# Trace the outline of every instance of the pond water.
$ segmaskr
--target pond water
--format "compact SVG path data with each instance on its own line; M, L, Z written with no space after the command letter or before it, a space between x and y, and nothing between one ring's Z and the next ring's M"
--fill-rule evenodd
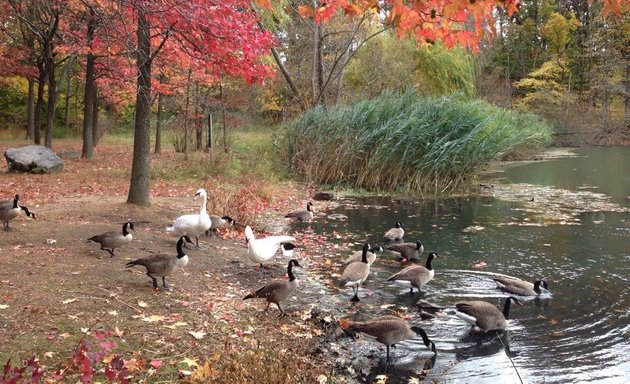
M359 319L394 313L410 316L410 321L423 327L435 343L439 354L433 361L420 338L402 343L392 351L392 364L385 366L383 362L385 347L373 341L343 339L338 342L348 361L367 355L371 362L367 380L372 381L378 374L386 374L391 382L406 382L416 377L429 361L428 380L451 383L578 383L586 382L619 383L630 381L630 216L627 197L630 193L630 149L601 148L576 151L578 156L512 166L496 176L501 179L475 196L438 199L429 198L402 205L387 197L344 199L338 207L325 215L340 214L347 216L345 220L320 217L310 228L327 240L321 254L322 261L314 264L307 273L324 284L320 291L336 296L335 316ZM360 293L361 302L351 303L352 290L333 287L343 268L342 261L365 242L383 245L382 234L398 221L403 223L407 242L421 241L425 248L421 264L431 250L440 254L433 262L436 277L425 286L422 293L408 294L409 290L387 283L387 277L401 269L401 262L392 253L382 252L372 267L372 272ZM422 320L415 304L420 298L450 308L459 300L486 300L502 308L506 294L497 289L491 277L496 274L514 276L530 281L544 277L548 279L551 294L541 299L522 298L523 306L512 305L507 333L502 338L469 335L470 326L447 311L434 319Z

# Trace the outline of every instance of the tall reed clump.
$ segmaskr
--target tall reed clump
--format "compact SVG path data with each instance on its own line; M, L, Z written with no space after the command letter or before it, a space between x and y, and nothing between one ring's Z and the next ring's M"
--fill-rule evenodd
M551 141L551 127L534 115L497 108L484 101L472 99L459 95L423 98L411 90L401 94L385 93L375 100L363 101L351 106L342 106L326 109L319 107L309 111L288 124L283 146L283 155L293 171L307 180L318 184L391 191L402 189L419 192L442 192L456 189L470 180L491 161L517 152L522 154L539 150Z

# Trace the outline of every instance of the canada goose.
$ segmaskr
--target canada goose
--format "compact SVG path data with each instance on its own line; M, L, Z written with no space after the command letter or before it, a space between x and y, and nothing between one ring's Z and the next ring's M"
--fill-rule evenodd
M297 220L301 223L310 221L312 220L314 216L312 208L313 204L312 202L308 202L306 206L306 210L300 210L291 212L285 215L285 218L293 218Z
M391 241L395 241L402 240L404 236L404 230L402 227L402 223L398 221L395 225L395 227L390 229L386 232L384 236L387 240Z
M187 235L196 237L196 247L199 248L199 242L198 235L203 233L211 227L211 221L206 209L207 199L207 193L205 189L201 188L195 193L195 198L200 197L203 199L199 214L194 214L182 215L175 220L173 226L166 228L166 231L172 234L180 236Z
M29 211L29 209L25 206L20 206L20 209L24 211L28 218L29 217L30 217L34 219L37 219L36 214L33 212Z
M292 267L301 267L296 259L291 259L288 264L287 273L290 280L275 280L262 287L256 291L244 297L243 300L254 298L262 298L266 299L268 304L265 309L266 313L271 303L275 303L283 316L284 312L281 307L280 303L286 300L292 292L294 292L297 287L298 282L292 270Z
M369 335L375 338L379 342L385 345L387 349L387 363L390 359L390 347L402 341L413 338L420 334L425 345L435 354L437 354L435 344L428 337L426 333L421 327L415 326L411 326L405 321L395 316L388 315L375 318L366 321L356 322L340 321L342 328L357 332L361 332Z
M525 296L535 296L539 295L544 292L540 288L541 284L548 291L548 284L545 279L537 280L533 283L528 282L517 278L507 277L498 276L493 278L498 288L510 293Z
M393 244L387 247L387 249L395 253L400 254L404 262L418 259L423 252L424 251L424 247L419 240L414 243L405 243Z
M370 248L369 244L365 242L362 252L362 258L360 262L352 262L346 266L339 280L339 286L352 287L355 294L351 300L356 302L360 300L358 296L359 288L369 275L370 271L370 266L367 259L367 254Z
M147 271L146 274L152 279L154 288L157 289L157 277L162 277L163 286L168 289L171 287L166 284L165 277L173 274L187 265L188 261L188 256L183 251L183 242L193 243L187 235L183 235L177 242L177 254L174 258L172 255L162 254L158 254L145 258L138 259L127 263L126 268L138 265L145 267Z
M368 264L371 266L376 259L376 253L384 250L382 246L374 246L369 249L367 256ZM362 257L363 251L356 251L348 258L344 261L344 264L347 265L353 262L357 262L361 261Z
M227 225L231 225L234 226L235 222L231 217L226 215L222 216L214 215L209 215L211 221L211 225L209 229L205 231L207 236L208 235L217 233L217 229L223 227Z
M6 231L10 231L13 229L9 226L9 222L17 217L23 209L27 216L36 219L36 215L28 210L28 208L19 205L20 196L16 194L14 198L9 200L4 200L0 201L0 219L3 223L4 229Z
M286 243L290 243L294 244L297 240L293 237L284 235L272 236L261 239L256 239L250 226L245 227L245 237L247 242L249 259L254 262L259 263L264 274L263 263L272 258L277 253L278 249L282 247L285 256L289 250L283 247L282 244Z
M100 243L101 247L100 249L109 252L112 258L114 255L114 249L122 246L132 241L133 237L131 233L129 233L129 229L134 230L134 226L132 222L125 222L122 227L122 233L113 231L100 234L87 239L87 243L88 242L92 241L96 243Z
M457 302L455 305L457 310L455 313L458 317L474 326L478 326L482 331L486 332L494 330L504 330L507 326L507 320L509 316L510 303L513 302L518 305L522 305L515 297L511 296L506 299L503 310L502 312L492 304L485 301L467 301Z
M392 281L399 285L410 288L410 294L413 294L413 287L417 288L419 292L421 291L423 286L431 280L433 279L435 272L431 264L433 259L439 255L436 253L432 252L427 256L426 266L415 265L409 266L389 277L387 281Z

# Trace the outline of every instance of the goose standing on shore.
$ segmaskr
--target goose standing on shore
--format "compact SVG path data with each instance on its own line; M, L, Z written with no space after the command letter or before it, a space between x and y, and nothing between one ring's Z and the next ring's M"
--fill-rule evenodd
M478 327L484 332L505 330L507 326L507 320L509 317L510 304L513 302L518 305L522 305L515 297L511 296L506 299L502 313L495 305L484 301L462 301L455 304L457 310L455 313L456 316L474 326Z
M264 312L266 313L271 303L275 303L283 316L285 313L281 307L280 303L284 301L296 290L298 283L292 269L294 267L301 267L296 259L291 259L288 264L287 268L287 272L289 280L275 280L262 287L256 291L244 297L243 300L254 298L261 298L266 299L267 305Z
M27 207L19 205L20 196L16 194L13 199L0 201L0 219L3 223L4 231L10 231L13 229L9 226L9 222L17 217L22 210L26 213L27 217L32 217L30 218L36 219L36 215L29 211Z
M390 347L402 341L414 338L418 335L423 339L423 343L435 354L437 354L435 344L428 337L425 331L420 326L411 326L404 320L395 316L387 315L360 322L351 322L345 319L340 320L341 327L346 330L364 333L374 338L379 342L385 345L387 349L387 362L390 362Z
M410 288L410 294L412 294L414 287L418 289L418 292L421 292L423 286L433 279L435 272L432 266L432 260L439 255L431 251L427 257L426 266L416 265L409 266L389 277L387 281L392 281L401 286Z
M546 279L535 280L534 284L517 278L498 276L493 278L498 288L510 293L525 296L538 296L542 294L541 286L548 291L549 287Z
M177 255L175 256L164 254L158 254L145 258L138 259L127 263L125 268L129 268L137 265L144 266L147 270L146 275L152 279L154 289L158 289L157 277L161 277L164 288L168 289L172 288L165 282L165 277L173 274L183 268L188 264L188 256L183 250L184 241L192 243L191 239L186 234L178 240L176 247L177 251Z
M87 239L88 242L92 241L101 245L100 249L109 252L112 258L114 255L114 249L119 248L131 242L133 237L129 230L134 230L134 226L132 222L127 222L122 225L122 232L117 232L113 231L100 234Z
M403 239L405 232L403 228L402 227L402 223L398 221L395 225L395 227L390 229L386 232L384 236L386 240L391 241L399 241Z
M191 214L183 215L177 218L172 226L166 229L167 232L178 236L182 236L186 235L191 236L195 236L196 240L196 247L199 248L199 240L198 236L203 233L211 227L211 220L207 212L206 206L207 204L207 193L205 189L201 188L195 193L195 200L198 196L202 198L202 202L199 214Z
M291 255L294 247L291 246L283 247L283 244L290 243L294 245L296 241L294 237L283 235L272 236L260 239L256 239L250 226L245 227L245 234L248 250L248 255L250 260L260 265L262 273L264 274L264 270L263 263L266 262L274 256L281 247L283 254L287 254L288 251Z

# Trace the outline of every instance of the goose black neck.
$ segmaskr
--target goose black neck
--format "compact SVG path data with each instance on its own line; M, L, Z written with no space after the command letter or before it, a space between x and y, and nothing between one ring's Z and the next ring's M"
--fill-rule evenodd
M289 279L290 282L294 281L296 279L295 275L294 275L292 270L293 264L293 260L289 261L287 271L287 272Z
M541 280L538 280L534 282L534 291L538 294L542 293L541 292L540 286L542 282Z
M361 261L366 264L368 264L367 254L369 250L369 244L368 246L364 246L362 252L362 257Z
M509 312L512 299L511 297L508 297L505 302L503 310L503 314L506 320L509 319Z
M312 211L312 206L311 204L307 204L307 211L310 212Z
M18 207L18 205L19 197L17 194L13 200L13 209L19 208Z
M187 255L183 252L183 248L184 238L182 237L178 240L177 245L177 259L182 258Z
M124 225L123 223L122 231L124 236L127 236L129 233L128 229L129 223L125 223Z
M411 328L416 334L420 335L422 339L424 344L434 352L435 352L435 345L428 337L428 336L424 330L420 327L416 326L412 326Z
M433 253L432 253L428 255L426 263L426 267L428 270L432 270L432 261L434 257Z

